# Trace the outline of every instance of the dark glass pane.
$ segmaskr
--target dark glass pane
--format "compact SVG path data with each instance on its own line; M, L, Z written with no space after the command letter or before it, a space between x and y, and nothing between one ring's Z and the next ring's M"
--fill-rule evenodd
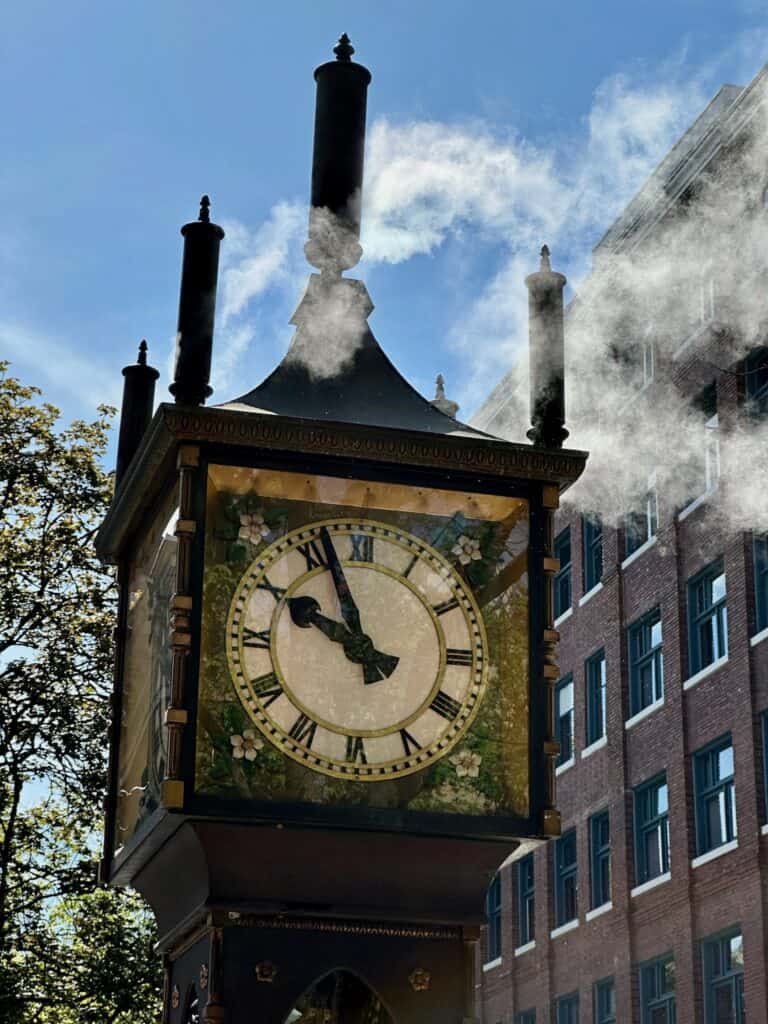
M714 1017L713 1024L737 1024L735 1001L735 994L732 982L730 979L727 983L722 983L715 988L714 995Z

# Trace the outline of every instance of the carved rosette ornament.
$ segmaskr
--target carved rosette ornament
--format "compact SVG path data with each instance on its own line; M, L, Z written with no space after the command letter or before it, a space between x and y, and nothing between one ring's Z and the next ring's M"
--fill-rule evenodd
M174 1009L178 1009L180 1002L180 991L178 985L174 985L172 990L171 997L171 1007Z
M423 968L415 968L409 976L409 981L414 992L420 992L429 990L431 981L431 975L429 971Z
M209 970L208 965L204 963L200 966L199 981L200 986L203 990L207 988L209 975Z
M277 966L268 961L257 963L254 969L257 981L261 983L272 983L276 978L278 971Z

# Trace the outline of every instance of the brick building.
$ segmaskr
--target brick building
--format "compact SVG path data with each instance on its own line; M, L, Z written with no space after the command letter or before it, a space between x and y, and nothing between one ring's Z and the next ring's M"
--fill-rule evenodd
M745 89L725 85L594 249L593 271L567 312L566 343L570 363L574 337L599 321L625 388L608 415L588 393L568 417L591 416L603 431L642 430L677 402L681 431L664 422L656 467L637 459L638 472L621 480L618 500L606 485L607 510L564 507L558 515L556 544L561 566L556 586L561 678L556 689L556 726L561 745L557 792L563 823L561 839L535 849L524 848L501 869L491 888L478 982L483 1024L671 1024L764 1024L768 1019L768 786L768 533L738 498L745 483L744 437L757 437L768 421L768 297L765 286L767 158L768 65ZM513 373L496 388L474 421L494 433L523 433ZM768 509L768 447L751 447L753 509L756 489ZM653 288L651 323L639 292ZM652 272L662 252L669 261L662 274Z

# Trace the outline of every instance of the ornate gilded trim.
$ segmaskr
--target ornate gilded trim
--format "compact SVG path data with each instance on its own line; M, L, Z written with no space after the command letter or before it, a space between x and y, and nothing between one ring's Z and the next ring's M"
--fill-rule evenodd
M456 940L461 938L461 929L456 927L390 924L380 922L364 921L359 922L335 919L292 918L281 916L264 916L256 914L231 912L228 916L228 924L235 927L249 927L282 930L310 931L365 936L375 936L445 940Z
M543 747L546 777L545 796L542 818L542 830L547 836L560 835L560 815L556 808L556 764L560 746L555 734L555 684L559 676L557 657L560 635L553 627L554 607L554 580L561 563L554 557L554 508L551 500L557 496L549 493L550 504L544 503L543 512L544 547L543 567L544 583L544 629L542 635L542 683L546 691L546 731ZM552 489L544 487L545 492Z

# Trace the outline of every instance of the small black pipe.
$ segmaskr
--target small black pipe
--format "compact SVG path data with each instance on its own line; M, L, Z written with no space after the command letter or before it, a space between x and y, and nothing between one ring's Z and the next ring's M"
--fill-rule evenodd
M357 263L362 253L359 244L364 158L367 93L372 74L365 67L351 60L354 50L345 32L335 48L336 60L324 63L315 70L316 92L309 241L305 249L309 262L323 270L330 263L336 269L347 269ZM329 253L329 247L335 247L336 252Z
M140 344L137 362L122 369L124 381L115 473L115 488L119 487L126 470L140 444L153 413L155 389L155 383L159 376L159 372L147 364L147 344L144 339Z
M175 357L174 379L169 389L178 403L200 405L213 393L209 383L210 378L220 241L225 237L222 228L210 222L209 215L210 200L203 195L198 221L188 223L181 228L184 244Z
M535 445L560 449L569 433L565 427L564 365L564 320L563 291L567 280L565 276L551 270L547 245L542 247L540 270L526 277L525 283L529 291L529 339L531 426L526 435Z

